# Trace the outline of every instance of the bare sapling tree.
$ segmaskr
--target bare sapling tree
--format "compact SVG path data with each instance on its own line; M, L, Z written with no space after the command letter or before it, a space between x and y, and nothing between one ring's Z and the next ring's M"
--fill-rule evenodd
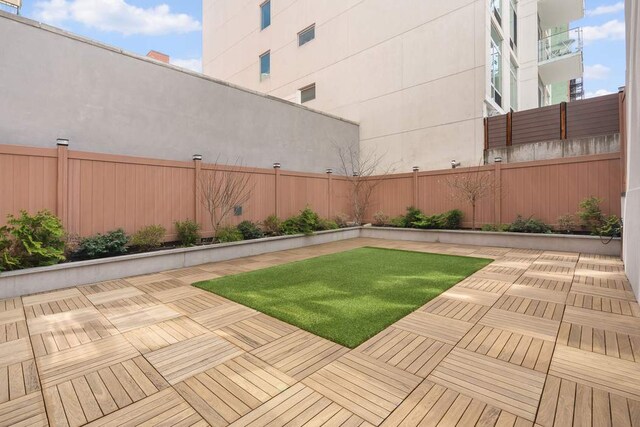
M351 205L353 219L356 225L362 224L372 202L372 196L376 188L383 183L387 176L393 172L393 165L385 165L383 161L385 155L378 155L374 150L365 150L359 149L357 145L352 145L347 147L339 146L334 144L340 161L338 172L346 178L349 184L350 192L349 196Z
M215 168L204 170L200 173L199 184L202 203L208 212L214 235L216 236L221 226L225 223L236 207L240 207L250 199L253 188L253 184L250 173L243 169L239 158L232 164L220 165L218 156L215 163Z
M452 197L471 206L472 212L472 230L476 230L476 213L478 204L487 197L493 194L497 188L496 178L493 173L487 171L483 171L480 165L469 171L462 171L452 177L447 179L447 184L452 189Z

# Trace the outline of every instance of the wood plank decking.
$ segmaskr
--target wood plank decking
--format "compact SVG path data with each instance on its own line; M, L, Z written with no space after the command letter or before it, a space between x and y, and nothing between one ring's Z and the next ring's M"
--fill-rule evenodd
M209 426L398 426L640 426L640 310L624 274L621 260L594 255L362 239L353 240L217 263L0 301L0 426L160 425ZM428 252L492 258L496 261L352 350L348 349L249 308L189 286L193 282L351 249L367 245Z

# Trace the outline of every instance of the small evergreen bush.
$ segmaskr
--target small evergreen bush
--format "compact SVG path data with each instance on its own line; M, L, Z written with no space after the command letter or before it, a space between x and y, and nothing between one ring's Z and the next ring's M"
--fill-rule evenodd
M525 219L519 214L516 219L508 227L507 231L511 232L524 233L551 233L551 227L542 221L531 217Z
M259 228L258 224L252 222L247 220L246 220L239 223L237 227L240 232L245 240L259 239L264 237L264 232Z
M142 251L147 251L161 247L167 230L161 225L150 225L144 227L136 232L130 239L130 245Z
M463 215L462 211L455 209L444 213L429 216L421 213L416 216L417 220L411 223L411 227L422 229L456 229L460 228Z
M73 254L73 258L81 260L96 259L122 255L127 252L128 235L121 229L117 229L104 234L99 234L82 239L79 244L77 251Z
M579 205L580 209L577 214L584 226L591 231L592 234L598 234L598 229L603 226L606 218L602 212L600 205L602 199L592 196L581 201Z
M216 241L220 243L226 243L230 242L243 241L243 235L237 227L233 226L226 226L219 229L216 234Z
M184 221L176 221L175 225L178 237L178 241L179 240L182 246L188 247L196 245L200 240L201 237L199 233L200 229L200 225L194 221L188 219Z
M275 215L270 215L263 221L262 226L263 233L267 236L277 236L281 235L281 220Z

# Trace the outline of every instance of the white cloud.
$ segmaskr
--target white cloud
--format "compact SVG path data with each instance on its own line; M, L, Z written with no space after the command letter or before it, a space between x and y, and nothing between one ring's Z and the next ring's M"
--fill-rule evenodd
M617 20L612 20L598 26L587 26L583 27L583 35L585 43L587 43L598 40L625 40L625 22Z
M140 34L147 35L159 35L179 33L186 33L201 30L201 23L187 14L172 13L169 6L165 4L160 4L154 7L144 8L131 5L124 0L47 0L36 2L35 7L35 14L36 18L46 23L57 25L70 21L74 21L99 30L120 33L126 35Z
M592 98L594 97L607 95L613 93L605 89L600 89L594 92L588 92L585 94L585 98Z
M610 76L611 68L601 64L596 64L589 66L585 66L584 72L584 76L586 79L601 80L606 79Z
M593 9L587 10L586 13L587 16L597 16L616 13L619 12L624 11L625 5L624 7L624 2L619 2L614 4L608 5L599 6Z
M171 59L171 64L176 66L200 73L202 72L202 58L192 59L181 59L175 58L177 59Z

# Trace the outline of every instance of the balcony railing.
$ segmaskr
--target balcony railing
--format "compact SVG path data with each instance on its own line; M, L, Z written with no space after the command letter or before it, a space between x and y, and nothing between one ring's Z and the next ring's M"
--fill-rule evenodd
M563 32L554 34L539 40L539 62L543 62L564 57L570 55L582 52L583 46L582 28L576 28Z
M570 80L570 101L580 100L584 99L584 90L583 81L582 77L577 79Z

